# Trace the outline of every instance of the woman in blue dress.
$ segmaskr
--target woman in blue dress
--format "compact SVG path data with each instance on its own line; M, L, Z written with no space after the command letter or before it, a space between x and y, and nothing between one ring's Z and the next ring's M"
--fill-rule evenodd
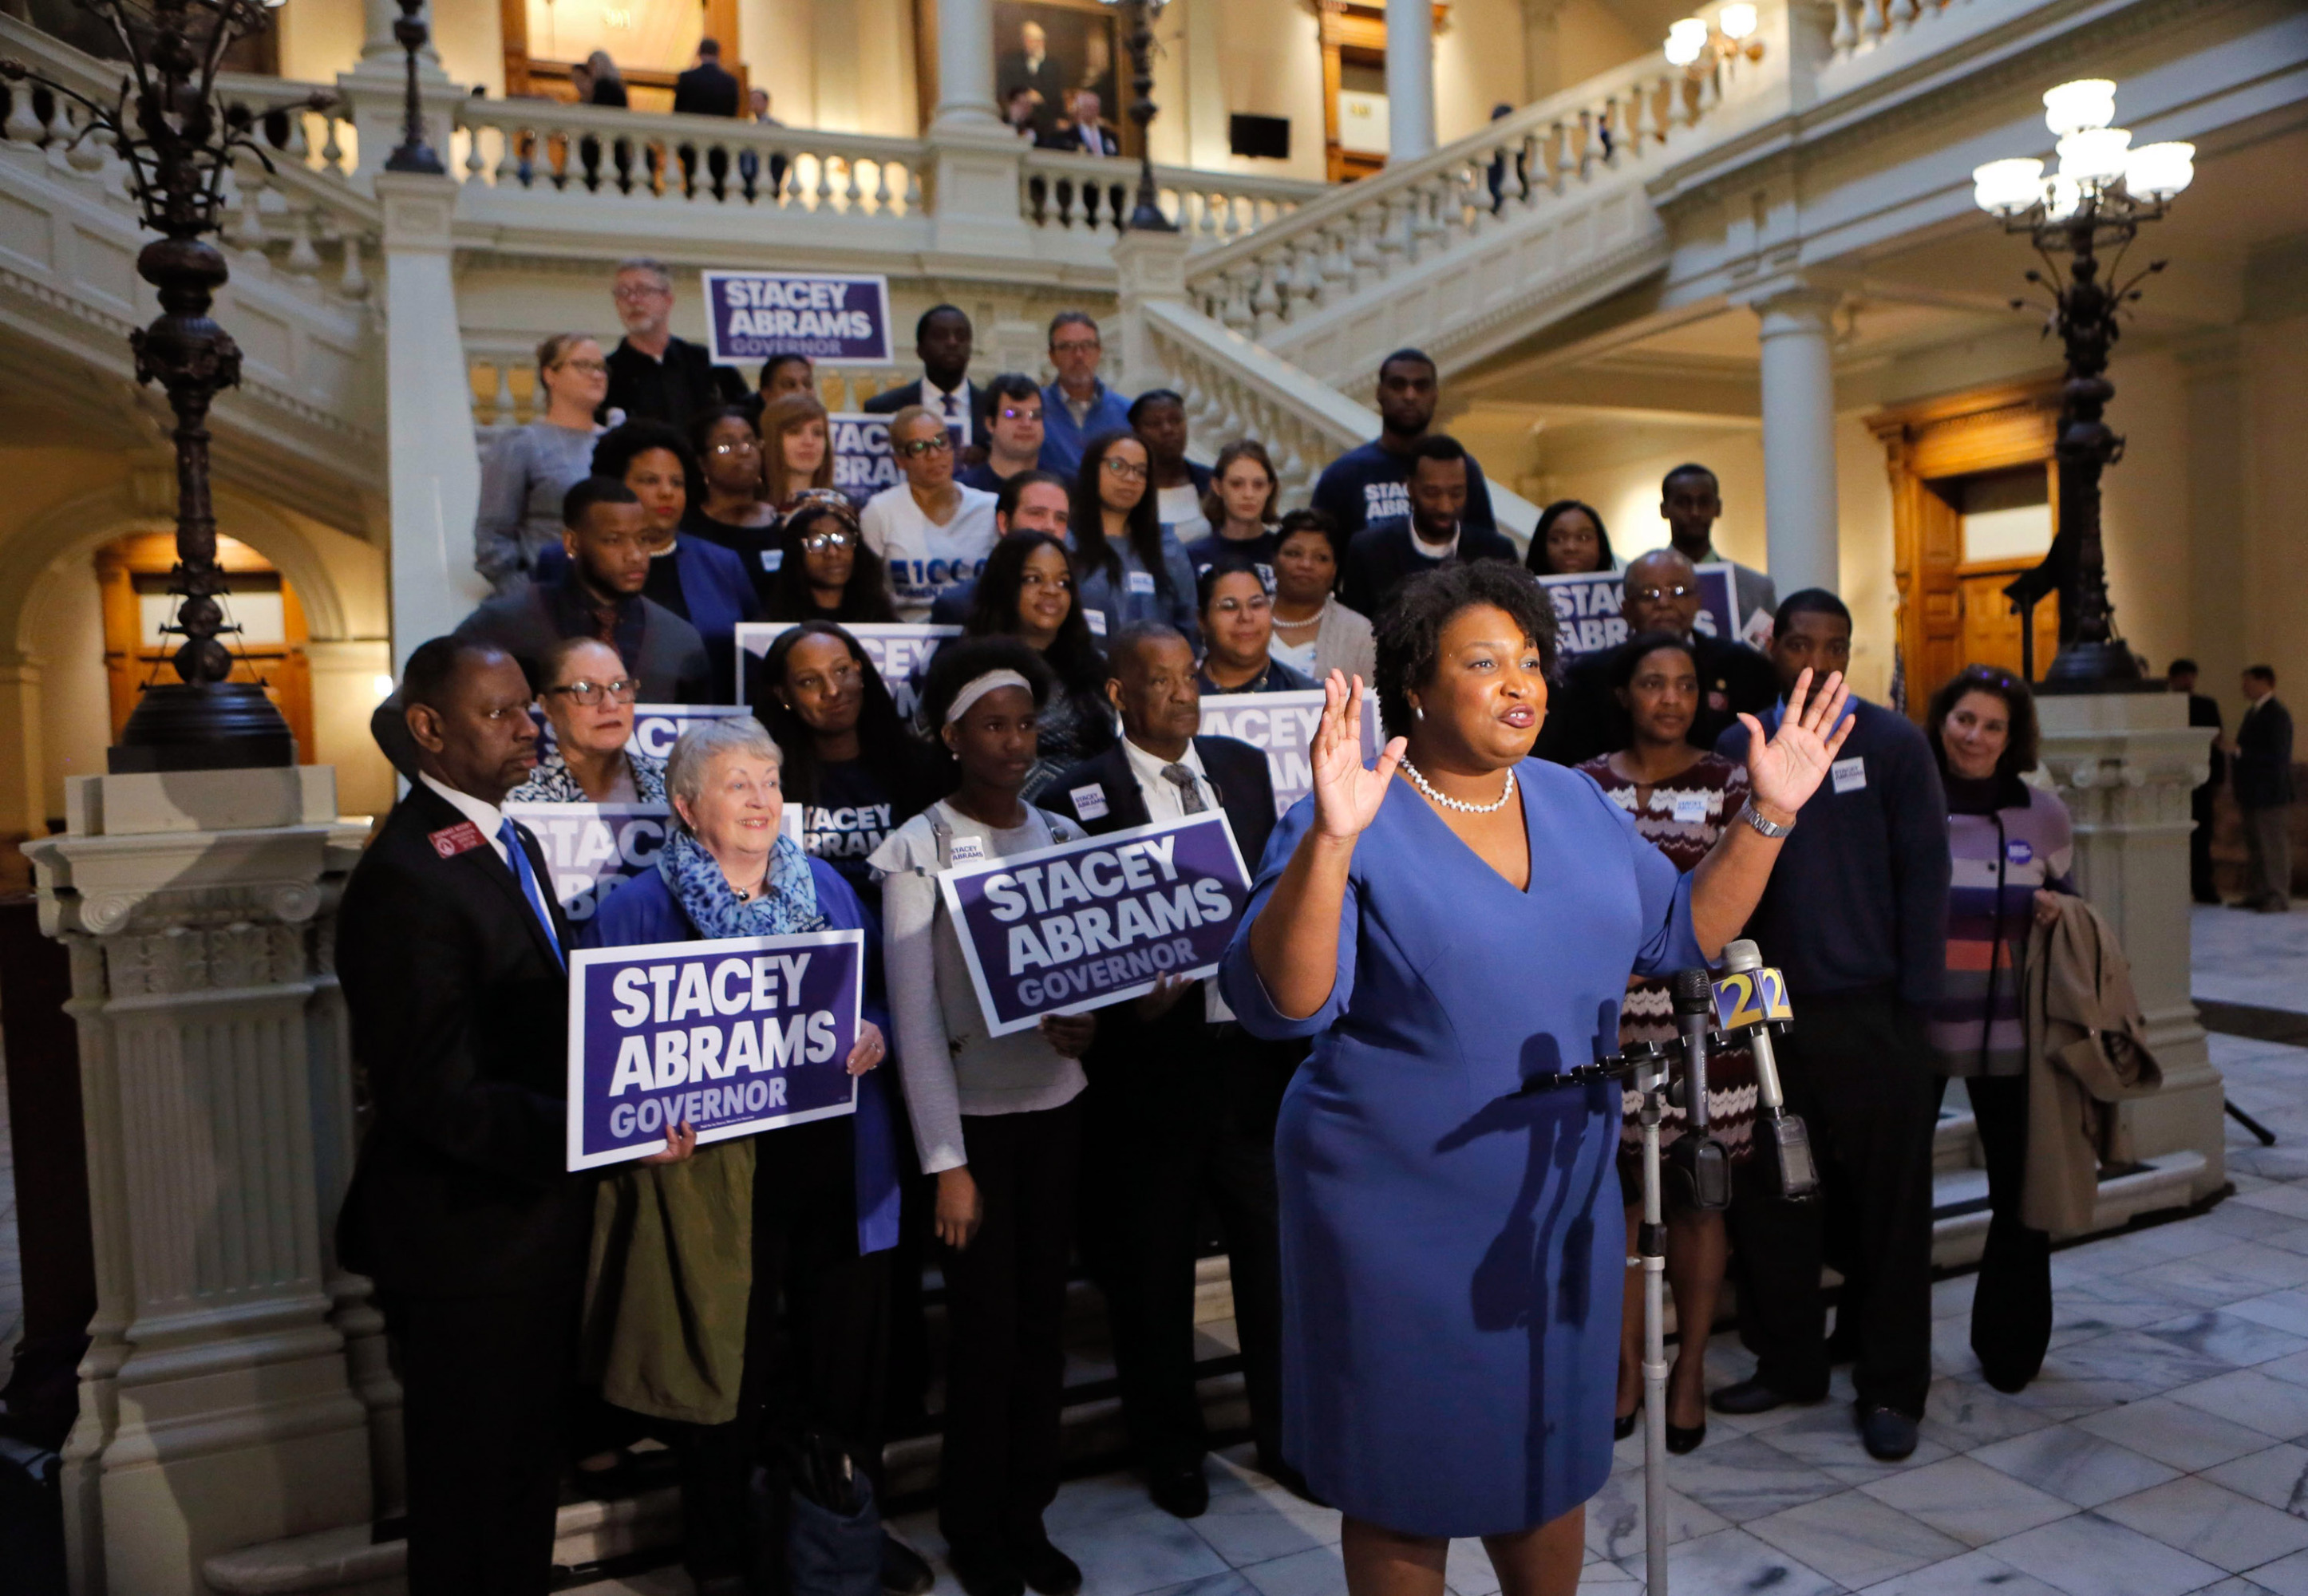
M1333 672L1312 755L1315 789L1279 824L1221 976L1227 1000L1254 1035L1313 1038L1313 1054L1290 1087L1277 1131L1285 1298L1285 1453L1319 1495L1342 1508L1348 1584L1356 1596L1440 1594L1448 1539L1481 1536L1508 1596L1572 1592L1581 1566L1582 1506L1609 1471L1624 1230L1614 1169L1620 1111L1617 1083L1562 1086L1552 1076L1618 1048L1619 1006L1629 976L1699 966L1738 932L1761 894L1784 835L1840 747L1841 679L1796 686L1782 731L1767 744L1755 726L1750 806L1692 875L1684 877L1588 777L1529 757L1544 713L1554 645L1551 607L1524 573L1479 562L1415 578L1381 626L1376 682L1389 742L1374 771L1360 763L1360 687Z

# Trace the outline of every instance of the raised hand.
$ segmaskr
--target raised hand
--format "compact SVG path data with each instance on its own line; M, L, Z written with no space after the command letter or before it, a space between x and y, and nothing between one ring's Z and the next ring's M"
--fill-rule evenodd
M1840 673L1830 674L1815 699L1810 693L1812 672L1805 668L1790 692L1778 733L1767 740L1759 719L1744 712L1738 718L1749 732L1748 765L1752 800L1766 820L1792 819L1824 779L1856 721L1841 720L1850 694Z
M1339 841L1355 837L1373 822L1408 745L1399 736L1386 743L1374 770L1361 764L1362 681L1358 675L1350 681L1335 668L1324 683L1325 704L1310 751L1317 833Z

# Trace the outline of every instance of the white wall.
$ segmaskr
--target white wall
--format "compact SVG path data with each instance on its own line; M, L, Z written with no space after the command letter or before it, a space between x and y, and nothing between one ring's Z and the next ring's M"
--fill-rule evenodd
M111 731L109 689L105 664L100 592L91 556L83 555L52 565L40 588L32 622L33 651L41 663L40 697L44 770L41 786L47 817L64 815L64 782L68 776L104 774Z
M1476 132L1489 120L1494 105L1519 106L1525 102L1525 39L1520 0L1458 0L1451 8L1448 24L1434 40L1434 95L1437 143L1447 143Z

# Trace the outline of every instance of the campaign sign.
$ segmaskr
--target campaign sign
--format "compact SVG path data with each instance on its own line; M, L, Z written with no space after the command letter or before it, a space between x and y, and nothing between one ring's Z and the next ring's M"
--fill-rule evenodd
M1311 746L1324 707L1324 694L1318 689L1275 693L1204 695L1201 699L1201 734L1233 738L1266 752L1279 815L1312 791ZM1365 691L1362 719L1362 751L1366 766L1374 765L1382 744L1376 694Z
M752 365L774 355L790 353L847 364L893 364L887 282L883 276L759 271L706 271L702 274L707 308L710 359L719 365Z
M854 1112L857 1089L846 1062L858 1033L864 935L852 930L576 950L570 956L567 1165L572 1172L631 1160L663 1148L667 1125L690 1124L701 1143Z
M1623 573L1601 572L1579 574L1542 576L1538 580L1550 594L1557 619L1559 651L1567 660L1615 648L1630 635L1623 613ZM1735 619L1735 591L1732 568L1727 563L1711 562L1696 566L1701 601L1694 631L1711 637L1739 639L1743 633Z
M891 694L901 720L911 720L915 706L915 694L909 683L943 641L961 634L959 626L907 623L844 623L844 629L856 637ZM739 623L734 629L739 655L758 660L765 657L775 639L793 627L794 623Z
M667 804L611 804L521 803L504 805L504 813L531 831L538 839L548 862L552 889L567 919L573 924L588 921L621 882L653 867L674 823ZM801 805L785 804L779 830L801 844Z
M868 498L904 479L889 440L889 416L859 412L839 412L829 416L830 440L833 463L833 487L861 506Z
M1250 881L1225 815L1216 812L953 867L938 876L991 1035L1031 1029L1044 1014L1082 1012L1147 993L1165 974L1196 979L1214 973L1249 896Z
M745 704L634 704L633 728L625 750L661 761L667 757L683 730L697 721L749 715L751 712ZM554 732L541 708L533 708L531 713L540 727L539 759L543 759L555 746Z

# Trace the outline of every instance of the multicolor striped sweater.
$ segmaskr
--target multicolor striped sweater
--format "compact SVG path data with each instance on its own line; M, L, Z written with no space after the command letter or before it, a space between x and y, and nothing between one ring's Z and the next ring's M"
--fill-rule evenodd
M2069 892L2073 848L2070 816L2057 795L2011 778L1976 784L1950 777L1949 833L1952 872L1948 901L1946 965L1940 996L1932 1009L1927 1031L1943 1075L2018 1075L2026 1069L2020 968L2032 920L2032 894L2041 887Z

